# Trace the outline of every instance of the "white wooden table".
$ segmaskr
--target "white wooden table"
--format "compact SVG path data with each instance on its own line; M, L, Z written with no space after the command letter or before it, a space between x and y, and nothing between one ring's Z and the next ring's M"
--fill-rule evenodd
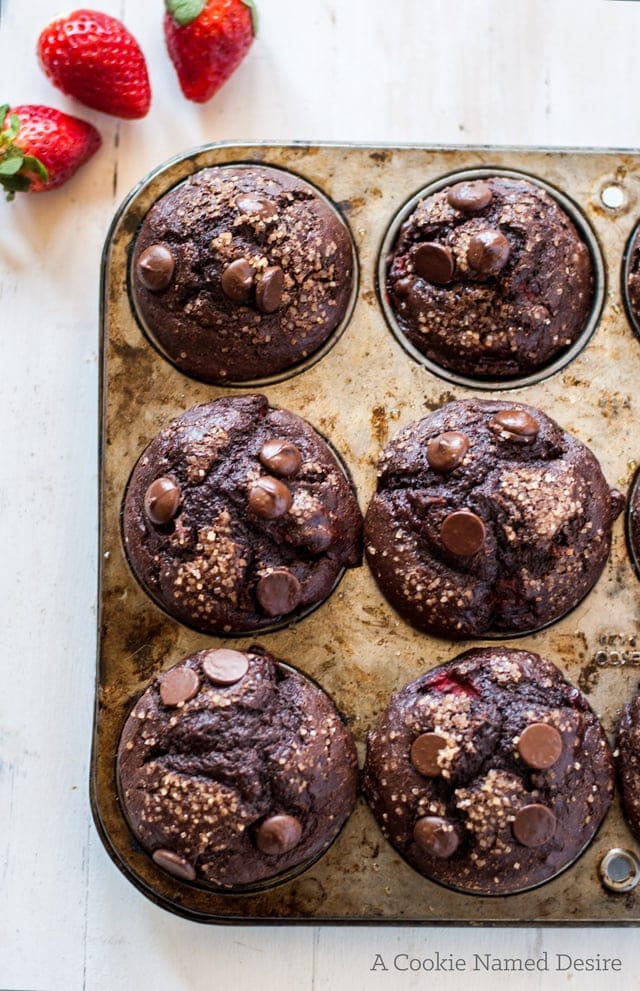
M75 991L82 989L261 989L462 988L597 988L638 987L640 948L634 929L488 930L441 928L199 926L164 912L143 898L111 864L93 827L87 795L95 670L97 539L98 290L101 249L113 212L130 188L159 162L201 143L231 139L640 148L640 61L637 56L640 18L639 0L392 0L260 0L261 36L240 70L211 104L199 108L183 100L164 50L161 0L96 0L100 8L124 19L147 53L154 92L151 114L142 122L117 122L73 103L49 86L33 54L39 29L61 10L55 0L2 0L0 28L1 97L13 102L51 103L95 122L105 138L100 154L61 190L0 205L1 456L0 515L2 635L0 693L0 988ZM475 969L476 957L491 952L507 958L531 958L550 967L516 975ZM619 957L621 971L586 973L566 966L568 957ZM437 954L465 961L464 972L411 970Z

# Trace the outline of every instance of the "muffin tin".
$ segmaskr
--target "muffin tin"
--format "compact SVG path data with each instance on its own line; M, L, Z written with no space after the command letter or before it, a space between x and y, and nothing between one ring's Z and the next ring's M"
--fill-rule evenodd
M640 370L640 345L626 317L619 287L625 244L640 214L640 157L627 152L530 151L492 148L405 148L266 144L208 146L165 164L134 189L117 213L106 244L103 262L101 400L100 614L94 736L91 769L91 799L96 825L108 852L128 879L159 906L203 922L405 922L512 924L636 924L640 919L640 896L618 880L620 863L636 864L640 851L621 815L618 799L592 844L570 869L533 891L502 898L464 895L427 881L407 866L384 840L362 798L333 847L305 873L285 883L254 894L216 894L176 880L160 871L134 841L119 808L115 779L115 754L122 725L133 702L154 675L197 649L228 644L237 649L259 639L275 655L319 681L347 719L363 756L366 734L394 692L422 672L453 657L472 643L438 640L411 630L382 599L366 566L347 573L331 598L311 615L283 630L239 641L201 635L169 618L144 594L128 568L120 533L120 510L128 476L141 451L157 431L186 408L230 392L230 387L207 386L183 376L151 345L135 319L128 291L129 253L140 222L157 197L201 167L225 163L261 163L289 169L319 187L340 208L352 231L358 256L359 290L350 322L329 352L297 375L263 388L271 404L288 408L307 419L336 446L350 468L364 510L375 488L377 455L393 432L446 402L488 391L506 399L504 383L453 384L411 358L390 332L381 308L377 278L381 246L394 217L418 190L464 169L512 170L548 184L572 200L593 230L603 258L599 289L604 302L600 318L586 346L546 379L511 389L515 398L543 409L593 449L610 484L626 492L640 457L636 399ZM622 517L615 524L611 557L597 586L575 610L545 630L518 639L518 645L546 656L586 693L609 734L640 679L640 585L628 557Z

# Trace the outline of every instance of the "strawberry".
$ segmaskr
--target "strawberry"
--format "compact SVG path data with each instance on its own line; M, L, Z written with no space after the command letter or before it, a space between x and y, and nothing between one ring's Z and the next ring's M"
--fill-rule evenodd
M165 0L166 12L164 22L165 37L168 51L177 73L181 89L187 98L196 102L207 102L236 69L248 51L256 32L257 15L253 0Z
M51 82L65 93L94 109L125 119L143 118L150 108L151 91L145 58L137 42L120 21L101 12L82 9L53 20L40 34L37 45L38 56L42 67Z
M57 187L69 179L75 172L101 145L100 133L91 124L53 108L40 105L23 105L10 109L9 105L0 106L0 184L5 190L10 201L17 191L38 192Z

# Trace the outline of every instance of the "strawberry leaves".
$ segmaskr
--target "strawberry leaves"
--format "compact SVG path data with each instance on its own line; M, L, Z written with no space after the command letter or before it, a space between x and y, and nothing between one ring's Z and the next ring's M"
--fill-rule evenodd
M42 161L35 156L24 152L15 142L20 132L21 124L19 117L10 111L9 104L0 106L0 121L4 122L0 135L0 184L7 194L7 200L12 200L17 192L25 192L29 190L35 175L46 185L49 178L48 171Z
M173 18L177 25L184 27L192 23L202 12L206 6L207 0L165 0L166 9Z

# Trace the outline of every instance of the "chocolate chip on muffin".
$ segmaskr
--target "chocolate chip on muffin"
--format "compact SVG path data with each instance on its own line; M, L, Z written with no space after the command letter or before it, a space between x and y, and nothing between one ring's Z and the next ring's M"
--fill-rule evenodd
M589 320L594 294L594 272L590 252L576 226L558 202L541 187L527 179L491 176L482 179L463 180L425 196L403 223L386 263L386 290L388 302L401 334L424 356L442 368L473 378L503 379L527 375L543 367L577 340Z
M520 892L548 880L572 863L593 837L612 803L614 778L613 760L605 732L581 691L568 683L554 665L531 652L499 647L470 650L413 681L396 694L369 736L363 781L364 794L384 835L417 871L431 879L466 893L500 895Z
M587 594L602 573L609 552L612 524L625 502L620 493L609 488L593 452L539 410L521 403L472 399L451 403L401 431L386 447L380 459L378 486L365 517L365 545L368 562L380 589L397 611L414 627L425 632L458 639L493 633L505 635L535 630L565 615Z
M225 889L249 887L280 878L308 866L332 843L356 804L357 762L352 736L327 695L304 676L277 661L263 648L252 646L247 652L224 649L201 650L158 676L137 701L123 728L117 755L118 786L123 812L136 838L160 868L177 879Z
M289 172L265 166L220 166L201 170L165 194L147 213L135 242L131 274L133 294L143 324L165 354L180 370L201 381L216 382L260 380L293 368L320 349L346 317L354 286L354 252L350 234L340 215L318 191Z
M292 621L329 596L344 569L360 564L362 519L352 487L328 445L307 422L289 411L271 408L263 395L230 396L190 409L166 427L143 452L131 476L124 501L123 534L129 562L140 583L165 610L180 621L205 633L242 633Z

